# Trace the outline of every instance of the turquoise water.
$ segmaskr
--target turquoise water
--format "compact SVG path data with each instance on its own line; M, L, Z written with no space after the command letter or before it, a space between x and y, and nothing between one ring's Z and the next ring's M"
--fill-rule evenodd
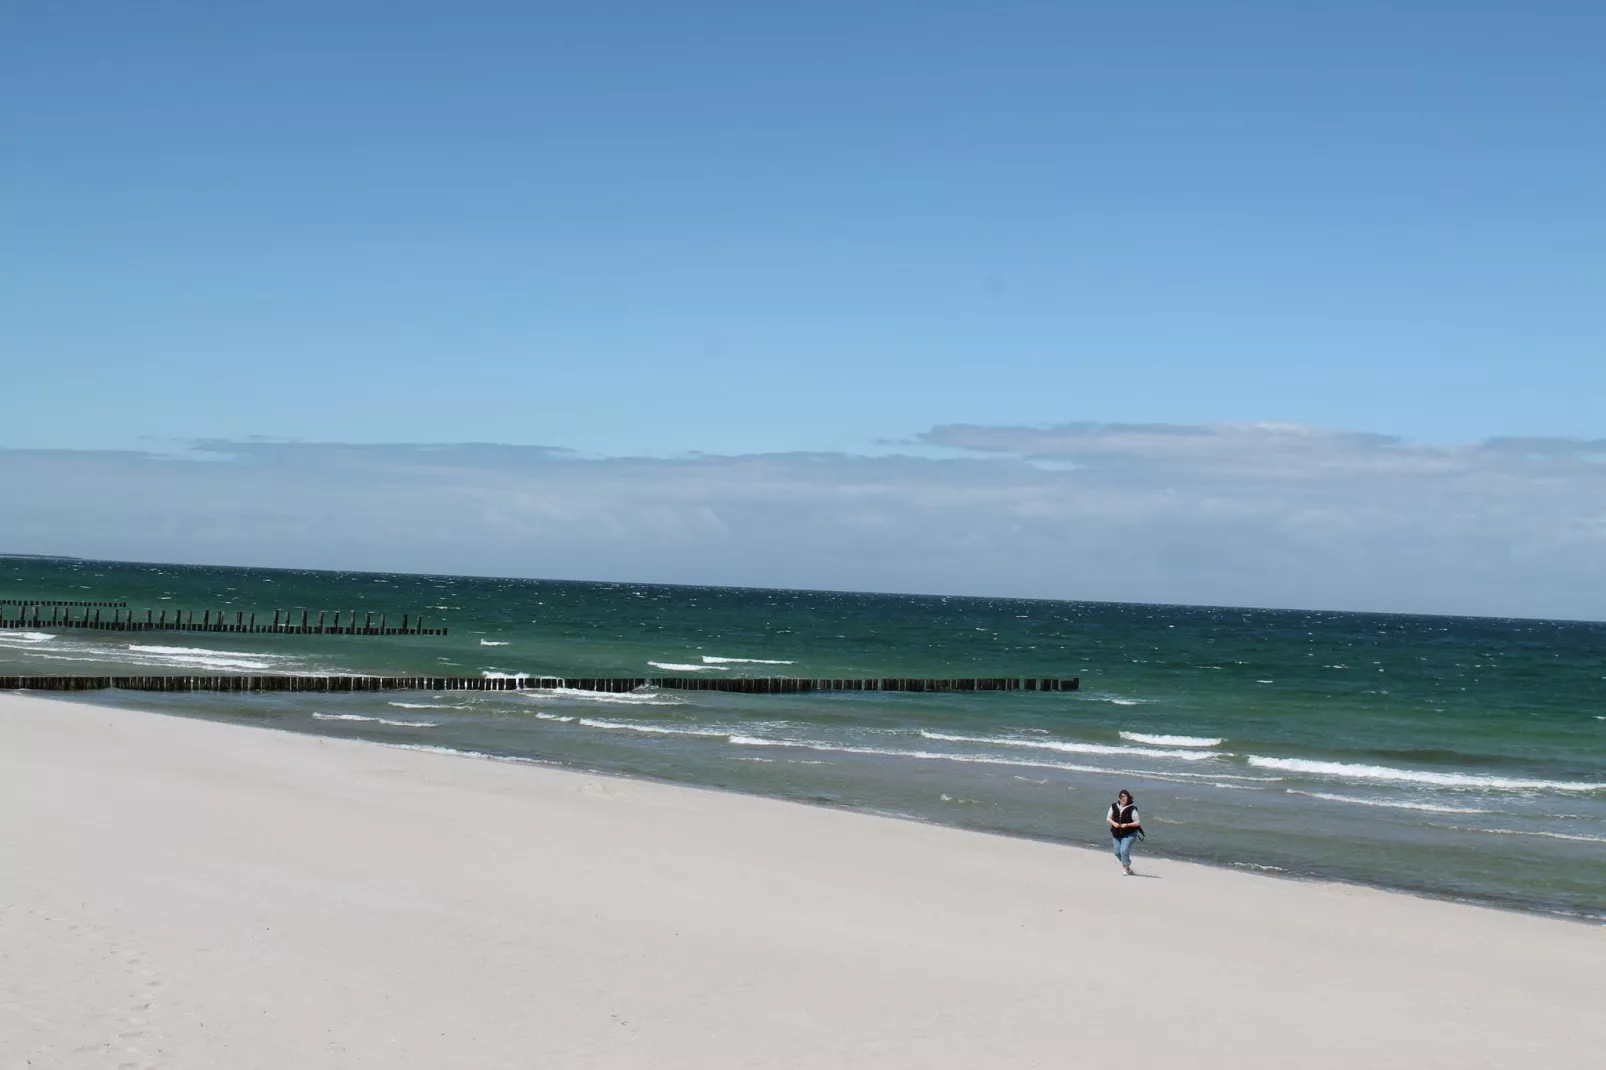
M1081 693L751 695L646 691L622 695L569 692L232 696L102 692L92 700L332 735L571 765L815 802L1103 848L1102 808L1120 786L1135 792L1150 835L1138 852L1308 877L1323 877L1547 912L1606 918L1606 624L986 599L0 559L0 597L125 600L137 610L318 611L417 613L452 630L448 637L322 637L8 630L0 633L0 674L296 672L479 675L1081 676Z

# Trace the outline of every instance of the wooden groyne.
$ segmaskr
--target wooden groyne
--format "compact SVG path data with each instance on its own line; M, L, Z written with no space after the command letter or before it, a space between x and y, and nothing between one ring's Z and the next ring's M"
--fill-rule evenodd
M409 690L448 691L517 691L559 688L599 692L629 692L645 687L666 689L765 694L860 691L871 692L913 692L1078 691L1080 678L847 678L815 679L778 677L724 678L656 677L559 678L555 677L425 677L246 675L208 676L158 675L152 676L0 676L0 690L78 691L111 689L180 692L371 692Z
M76 601L33 599L18 599L0 598L0 605L20 606L67 607L77 608L82 607L126 608L127 603L123 601Z
M293 634L310 635L447 635L447 628L424 628L422 617L403 613L399 626L390 625L387 613L367 612L359 624L357 611L352 610L343 625L341 612L319 612L314 620L309 610L295 611L273 611L271 624L265 611L259 624L257 612L236 611L231 616L225 611L185 611L145 610L142 617L137 612L114 607L109 617L103 617L103 610L84 605L80 616L74 617L75 606L29 603L13 619L0 607L0 628L43 628L133 632L162 631ZM51 608L48 617L42 610Z

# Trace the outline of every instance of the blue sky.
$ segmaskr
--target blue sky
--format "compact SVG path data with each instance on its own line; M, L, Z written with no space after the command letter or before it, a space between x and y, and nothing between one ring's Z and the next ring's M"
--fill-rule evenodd
M1606 435L1606 14L1602 4L944 3L392 3L14 3L0 13L0 236L0 353L8 397L0 450L172 451L198 440L278 439L308 443L487 443L568 448L585 458L901 454L932 459L999 460L945 427L991 428L1008 437L1069 425L1171 425L1233 440L1233 428L1284 424L1465 452L1508 437L1591 442ZM1598 447L1571 447L1585 489L1554 519L1593 531ZM630 574L642 548L586 568ZM1098 458L1016 460L1040 470L1108 461ZM938 571L900 587L940 587Z

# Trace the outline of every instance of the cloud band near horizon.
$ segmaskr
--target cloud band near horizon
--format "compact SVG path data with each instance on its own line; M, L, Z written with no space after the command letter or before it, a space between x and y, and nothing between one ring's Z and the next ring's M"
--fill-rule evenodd
M1413 444L1387 436L1274 424L1187 426L1074 424L1051 428L946 425L916 437L926 455L787 454L672 458L590 457L537 446L204 442L182 457L123 451L0 450L0 490L7 507L0 550L131 560L1103 600L1606 619L1606 440L1527 438L1448 446Z

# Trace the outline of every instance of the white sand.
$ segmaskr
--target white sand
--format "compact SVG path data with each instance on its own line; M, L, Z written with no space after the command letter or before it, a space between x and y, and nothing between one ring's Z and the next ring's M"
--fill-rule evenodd
M1296 883L1191 865L1142 860L1153 879L1124 879L1104 854L717 793L51 701L0 695L0 1066L218 1068L782 1067L1599 1068L1606 1052L1606 929L1345 887Z

